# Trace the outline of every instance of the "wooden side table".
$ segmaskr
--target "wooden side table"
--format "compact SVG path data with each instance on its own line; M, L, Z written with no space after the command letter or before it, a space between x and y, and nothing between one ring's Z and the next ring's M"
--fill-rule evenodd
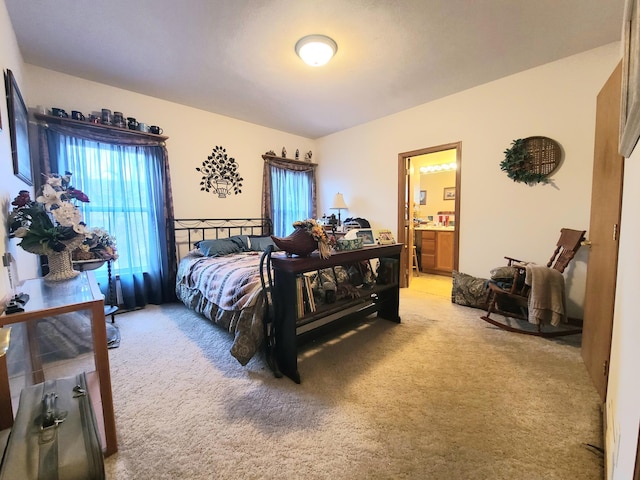
M26 322L27 332L35 333L35 322L48 317L65 313L80 311L89 311L91 318L95 371L87 373L90 393L100 431L105 457L117 452L117 444L107 344L104 299L92 271L87 271L70 280L58 282L46 281L40 278L25 281L19 288L21 292L29 295L29 300L24 306L24 311L8 315L4 314L0 315L0 327ZM6 356L1 356L0 361L0 430L10 428L13 424L14 416L12 402L12 395L7 368ZM29 354L32 365L32 380L36 382L43 381L45 376L42 360L37 353L37 339L33 338L28 342Z

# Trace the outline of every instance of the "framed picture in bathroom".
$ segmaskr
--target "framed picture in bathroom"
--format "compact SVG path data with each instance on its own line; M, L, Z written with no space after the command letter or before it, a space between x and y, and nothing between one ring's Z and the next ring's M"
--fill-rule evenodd
M455 187L445 187L444 190L443 195L443 199L446 200L455 200L455 195L456 195L455 191Z
M420 190L419 197L419 204L422 205L426 205L427 195L427 194L426 190Z

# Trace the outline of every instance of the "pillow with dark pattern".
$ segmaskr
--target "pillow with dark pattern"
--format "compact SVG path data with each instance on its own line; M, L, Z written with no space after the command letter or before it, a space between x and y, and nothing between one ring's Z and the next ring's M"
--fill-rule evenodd
M487 308L489 289L488 285L489 281L488 279L474 277L470 275L454 271L452 273L453 278L451 299L453 303L460 305L483 309Z

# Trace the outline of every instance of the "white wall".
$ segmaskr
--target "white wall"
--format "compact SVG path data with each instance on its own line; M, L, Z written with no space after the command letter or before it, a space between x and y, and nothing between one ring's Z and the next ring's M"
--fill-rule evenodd
M436 223L438 221L437 214L441 211L455 211L455 200L444 200L444 188L455 187L456 177L455 171L442 172L429 174L423 174L419 175L420 179L420 190L425 190L427 197L426 205L421 206L416 202L418 209L419 217L424 219L428 216L433 216ZM454 219L453 215L450 219Z
M640 322L638 322L638 273L640 269L640 219L638 215L638 206L640 202L640 147L636 147L634 152L629 159L625 160L622 211L618 273L609 380L607 395L608 428L606 438L608 458L609 478L613 480L627 480L633 477L640 416L640 383L638 375L638 365L640 365Z
M168 137L167 146L169 157L176 218L244 218L261 216L262 169L263 165L262 155L269 150L274 150L278 155L285 146L290 159L294 157L295 150L299 149L302 160L306 151L314 150L314 144L312 140L159 99L89 81L27 64L25 68L29 97L29 106L60 107L67 111L78 110L86 114L106 108L137 118L140 122L161 126ZM200 174L196 170L217 145L225 147L229 156L235 158L239 165L239 173L244 179L242 193L222 199L213 194L200 191ZM318 163L319 156L314 153L313 161Z
M314 161L320 160L320 212L327 210L336 191L343 192L349 208L347 215L369 218L375 228L386 227L396 230L397 154L426 147L462 141L462 173L461 210L458 218L461 229L461 270L482 277L508 253L545 262L562 226L588 229L596 95L619 60L619 44L613 44L531 70L314 141L93 82L23 64L4 2L0 0L0 62L15 73L27 105L59 106L86 112L106 107L163 127L169 138L168 144L177 216L204 217L220 216L239 217L259 215L262 166L261 154L270 149L279 152L284 145L289 152L314 150ZM612 419L607 434L608 462L613 480L632 478L640 413L640 388L635 370L640 361L640 329L637 319L637 273L640 269L640 221L636 213L640 198L640 153L635 153L626 163L617 296L611 361L608 407ZM535 135L551 136L563 146L566 160L554 177L554 185L529 187L511 182L498 166L512 139ZM235 157L246 180L243 194L223 200L199 191L196 169L215 145L223 145ZM26 185L13 176L6 105L0 105L2 128L0 135L0 191L4 224L11 199ZM571 279L574 308L581 309L587 254L581 251ZM34 275L36 257L23 252L7 239L5 229L0 229L2 246L18 255L23 279ZM5 271L0 276L0 297L8 294L8 283Z
M1 211L0 216L2 225L6 225L8 213L10 209L10 203L20 190L33 190L18 178L14 176L11 149L9 122L6 100L5 83L3 78L0 89L3 93L0 103L0 116L2 128L0 132L0 199ZM4 1L2 0L0 4L0 63L5 74L7 69L12 71L25 102L28 101L28 90L25 86L23 70L23 61L18 48L13 28L10 22ZM1 255L6 252L11 252L20 268L20 279L33 278L37 273L36 256L28 253L16 246L17 241L8 239L6 230L3 226L0 230ZM4 300L10 293L10 289L7 269L0 265L0 298L4 309Z
M588 230L594 139L596 95L620 59L619 46L617 42L612 44L517 74L320 139L317 147L323 161L319 170L322 200L328 200L335 191L343 192L351 214L367 218L374 228L387 227L397 233L397 189L398 153L462 141L460 207L457 224L460 229L460 270L473 276L486 277L491 268L504 264L503 255L510 255L546 264L563 227ZM538 135L554 138L563 147L564 159L551 184L531 187L511 181L498 167L513 139ZM582 318L587 252L582 249L570 269L566 272L569 300L569 315Z

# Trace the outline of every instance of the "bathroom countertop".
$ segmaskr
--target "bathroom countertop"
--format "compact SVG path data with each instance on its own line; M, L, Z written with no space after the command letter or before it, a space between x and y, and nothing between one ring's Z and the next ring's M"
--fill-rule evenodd
M413 229L418 230L423 230L444 231L455 231L455 227L453 226L447 226L449 227L443 226L439 226L441 227L435 226L417 226Z

